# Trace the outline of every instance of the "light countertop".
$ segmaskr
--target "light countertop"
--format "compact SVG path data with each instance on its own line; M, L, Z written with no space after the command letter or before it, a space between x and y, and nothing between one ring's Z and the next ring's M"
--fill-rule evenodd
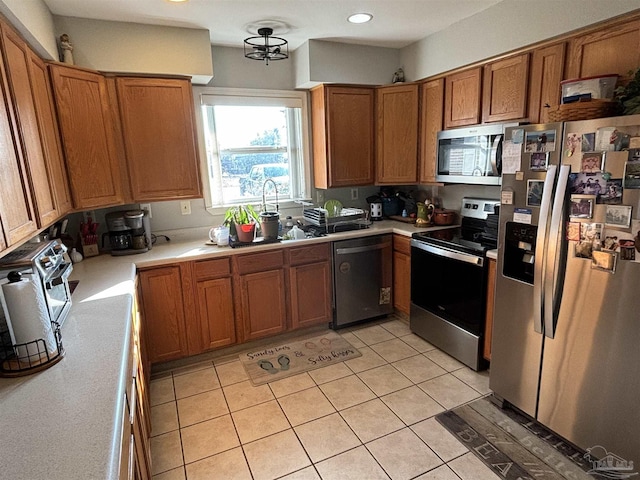
M415 232L448 227L417 228L410 224L386 220L375 223L368 229L334 234L319 238L287 241L255 247L233 248L205 245L208 229L194 229L171 232L171 242L160 240L151 251L138 255L115 257L103 254L75 264L71 279L80 281L72 297L73 305L62 329L62 340L66 354L59 363L46 370L29 376L12 379L0 378L0 430L3 440L0 444L1 477L16 480L66 480L95 478L118 479L124 393L130 372L127 371L131 325L131 312L136 268L146 267L210 257L239 254L298 245L333 241L389 233L411 236Z

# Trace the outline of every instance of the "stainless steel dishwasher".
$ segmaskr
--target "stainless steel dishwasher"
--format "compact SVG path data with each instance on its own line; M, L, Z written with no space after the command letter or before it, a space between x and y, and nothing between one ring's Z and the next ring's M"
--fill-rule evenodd
M393 312L392 295L392 234L386 234L349 240L345 240L333 242L333 267L334 311L333 328L340 328L353 323L386 315Z

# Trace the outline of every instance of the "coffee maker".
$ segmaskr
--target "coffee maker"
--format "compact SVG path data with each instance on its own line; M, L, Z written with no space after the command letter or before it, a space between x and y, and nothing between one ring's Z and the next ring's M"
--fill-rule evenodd
M108 235L111 252L111 255L118 256L142 253L146 252L152 248L152 242L149 215L146 210L130 210L126 211L118 211L107 213L106 218L107 226L109 231L103 235L103 247L105 247L104 237Z

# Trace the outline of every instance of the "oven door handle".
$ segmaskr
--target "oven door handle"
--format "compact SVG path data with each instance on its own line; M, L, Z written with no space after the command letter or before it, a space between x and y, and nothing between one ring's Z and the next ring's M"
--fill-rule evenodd
M61 269L59 266L57 273L52 276L45 284L47 289L63 284L68 278L73 270L72 263L65 263Z
M411 242L411 246L430 253L460 261L481 267L484 265L484 258L440 247L425 243L418 240L412 239Z

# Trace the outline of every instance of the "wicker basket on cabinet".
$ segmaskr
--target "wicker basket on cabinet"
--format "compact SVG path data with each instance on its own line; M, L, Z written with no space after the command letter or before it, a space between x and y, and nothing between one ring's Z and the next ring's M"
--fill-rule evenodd
M605 100L601 100L591 99L593 100L587 101L564 104L549 108L547 115L548 120L552 122L558 122L584 120L618 115L619 103L615 101Z

